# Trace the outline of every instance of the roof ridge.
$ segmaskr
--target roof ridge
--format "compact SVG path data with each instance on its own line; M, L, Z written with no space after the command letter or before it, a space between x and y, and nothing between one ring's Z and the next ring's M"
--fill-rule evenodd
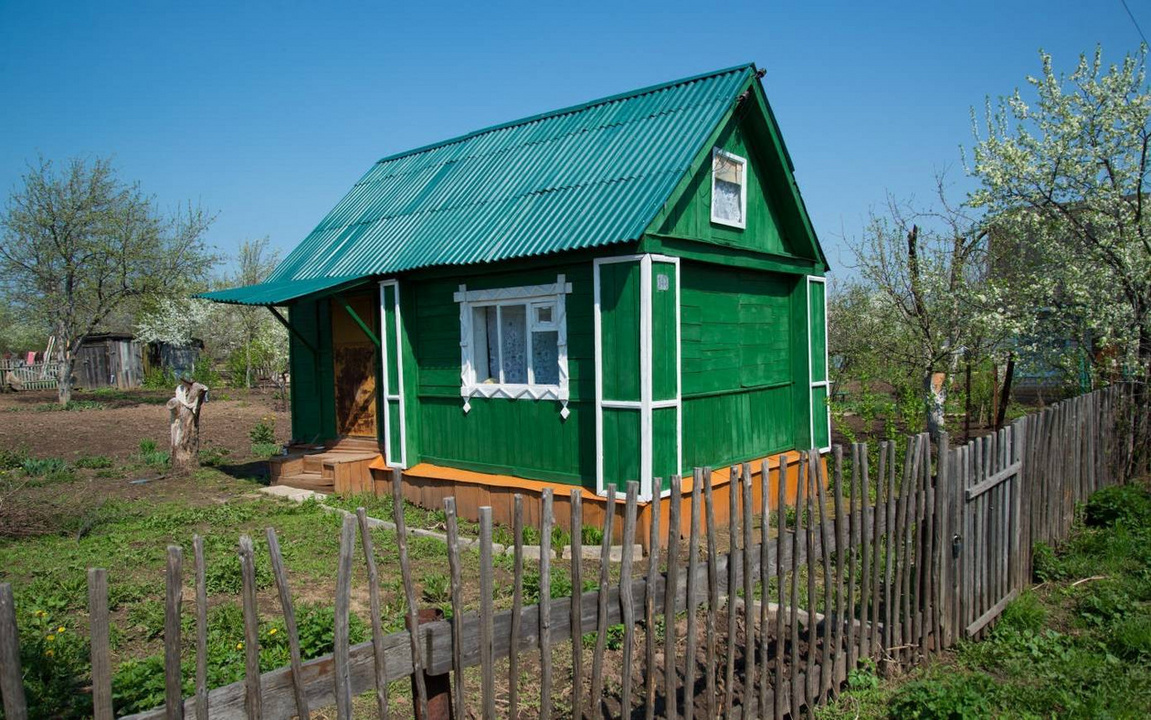
M376 161L376 165L437 148L461 142L488 133L533 122L544 119L577 112L608 103L658 92L669 88L731 73L741 70L755 70L755 62L748 62L722 69L703 73L611 95L565 107L489 126L453 137L389 155Z

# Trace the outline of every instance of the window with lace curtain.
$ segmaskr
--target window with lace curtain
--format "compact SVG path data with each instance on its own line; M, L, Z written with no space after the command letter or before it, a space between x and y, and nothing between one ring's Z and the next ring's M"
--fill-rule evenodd
M742 228L746 228L746 159L715 147L713 156L711 220L716 223Z
M555 399L566 402L568 397L565 316L565 297L571 286L560 275L555 285L477 290L469 290L463 285L455 296L461 307L461 347L462 351L461 394L466 398L478 396L489 397Z

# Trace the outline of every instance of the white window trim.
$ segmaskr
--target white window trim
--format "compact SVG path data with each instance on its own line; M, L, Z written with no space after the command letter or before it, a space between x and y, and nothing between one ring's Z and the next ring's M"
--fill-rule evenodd
M680 262L678 257L651 254L598 258L593 261L593 315L595 390L596 493L603 498L608 496L604 474L604 452L603 412L605 408L634 410L639 412L641 428L639 493L637 499L641 501L655 500L651 489L653 472L653 409L676 408L676 446L677 468L683 469L682 388ZM603 377L602 316L600 285L600 269L605 264L638 262L640 266L640 350L641 400L613 400L604 398ZM676 394L673 399L653 400L652 294L653 262L671 263L675 268L675 312ZM660 491L659 497L669 497L671 490Z
M461 284L453 299L460 304L461 396L465 399L464 412L470 411L470 398L475 397L514 399L528 398L536 400L548 399L562 401L561 417L568 417L569 383L566 334L566 295L572 291L572 286L561 273L554 284L475 290L468 290L465 284ZM478 383L476 377L472 329L473 310L479 307L504 306L526 305L527 336L526 354L531 357L532 329L547 328L557 331L558 384L537 384L533 382L529 363L529 383ZM533 322L531 305L549 301L554 304L552 321L544 324Z
M830 399L830 388L828 355L829 345L827 332L828 328L826 308L827 304L826 287L826 279L818 276L807 276L806 288L808 312L808 337L807 348L809 379L810 384L809 395L810 439L813 446L815 441L814 394L814 390L821 387L825 388L828 399ZM811 294L811 287L813 283L824 285L824 311L823 315L824 335L824 381L813 381L812 349L811 320L812 311ZM831 424L831 415L829 407L826 414L827 422L827 436L830 442L827 446L818 448L820 453L830 452Z
M746 229L747 189L747 159L734 154L717 147L713 149L711 171L711 188L712 192L711 201L711 222L741 229ZM740 221L736 222L716 216L715 185L716 181L715 168L715 160L719 156L737 163L742 167L742 179L740 191L740 200L741 206Z

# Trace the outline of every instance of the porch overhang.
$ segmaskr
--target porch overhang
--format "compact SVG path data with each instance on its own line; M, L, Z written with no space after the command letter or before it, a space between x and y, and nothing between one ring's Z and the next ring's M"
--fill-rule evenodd
M343 276L273 281L197 294L195 297L215 302L251 306L280 306L310 295L337 293L369 282L371 278L362 276Z

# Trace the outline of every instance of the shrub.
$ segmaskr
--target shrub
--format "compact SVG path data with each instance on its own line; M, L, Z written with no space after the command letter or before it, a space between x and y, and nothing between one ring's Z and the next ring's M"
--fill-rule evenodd
M164 389L172 389L179 383L173 372L168 368L161 367L159 368L151 368L146 371L141 385L146 389L151 389L155 390Z
M992 702L996 688L992 679L985 674L977 673L968 675L954 675L936 679L932 678L911 682L896 692L888 706L888 717L895 719L911 718L925 720L961 720L983 718L991 716Z
M444 602L450 599L450 581L447 575L440 573L430 573L424 575L421 581L422 589L422 596L425 602L434 604Z
M275 417L271 415L265 415L249 432L249 437L253 445L260 444L273 444L276 442L275 435Z
M156 467L162 467L167 465L170 461L170 457L169 453L158 450L155 441L150 439L144 439L139 442L139 460L146 465Z
M1015 600L1005 607L997 628L1036 633L1042 629L1047 613L1036 594L1028 590L1024 592Z
M1056 554L1050 546L1044 543L1037 543L1033 548L1033 578L1039 582L1046 582L1057 579L1063 576Z
M603 534L602 529L592 526L584 525L581 530L581 541L586 546L599 546L602 542Z
M83 455L74 462L74 466L78 468L93 469L111 468L113 464L110 457L103 455Z
M39 607L20 618L20 658L23 671L23 681L29 717L80 717L91 714L91 699L82 690L88 670L89 655L86 637L58 619L48 610Z
M1145 613L1120 620L1111 628L1109 641L1109 645L1113 652L1119 657L1129 661L1151 661L1151 616Z
M274 443L253 443L250 447L250 452L254 457L269 458L280 454L281 450L281 445Z
M1108 527L1118 524L1134 525L1151 523L1151 495L1139 485L1121 485L1104 488L1093 494L1086 504L1085 513L1085 524L1090 527Z

